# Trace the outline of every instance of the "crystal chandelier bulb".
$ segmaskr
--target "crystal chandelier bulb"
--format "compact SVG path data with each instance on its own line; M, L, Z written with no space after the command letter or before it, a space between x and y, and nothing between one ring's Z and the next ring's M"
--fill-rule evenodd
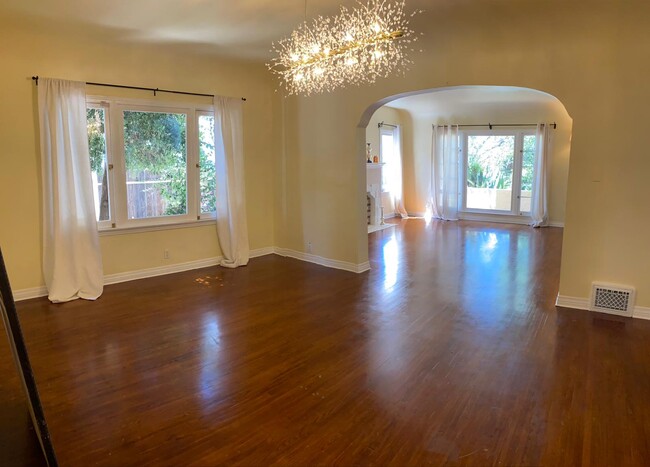
M309 25L305 23L292 32L291 36L274 45L274 51L277 55L267 66L274 74L278 75L287 94L310 94L330 91L351 84L373 83L378 78L388 76L397 70L403 69L411 63L407 56L410 46L417 38L409 26L409 19L420 11L408 15L404 12L405 0L390 1L386 0L369 0L367 4L351 9L341 6L340 13L332 18L317 17Z

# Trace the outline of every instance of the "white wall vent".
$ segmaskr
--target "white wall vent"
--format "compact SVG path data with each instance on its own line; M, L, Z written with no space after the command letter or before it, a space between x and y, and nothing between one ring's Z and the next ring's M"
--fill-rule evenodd
M635 288L611 284L594 282L592 285L592 292L590 302L590 310L631 317L633 313L635 298Z

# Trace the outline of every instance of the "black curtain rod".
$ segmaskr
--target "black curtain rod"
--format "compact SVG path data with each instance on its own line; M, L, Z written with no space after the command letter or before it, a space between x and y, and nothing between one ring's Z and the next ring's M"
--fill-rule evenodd
M487 126L490 130L495 127L533 127L537 126L537 123L530 124L524 123L500 124L494 124L489 123L485 124L469 124L451 125L445 124L441 125L431 124L434 126L446 126L469 127L483 127ZM557 129L557 125L554 121L554 123L549 123L548 125L553 127L553 129Z
M378 128L381 128L383 126L389 126L395 128L397 128L397 125L389 124L383 122L383 121L379 123L378 124Z
M149 91L153 92L154 96L159 92L175 94L197 96L206 97L210 97L214 98L215 94L199 93L187 92L183 91L169 90L157 88L143 87L123 85L112 84L92 82L86 82L87 85L120 88L125 89L129 89ZM39 76L32 76L32 80L34 80L37 87L38 85ZM248 100L245 97L241 97L242 101Z

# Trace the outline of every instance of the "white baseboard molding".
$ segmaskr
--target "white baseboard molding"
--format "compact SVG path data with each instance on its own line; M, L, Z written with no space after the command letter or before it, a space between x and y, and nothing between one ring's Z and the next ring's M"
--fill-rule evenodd
M35 298L46 296L48 295L48 289L44 286L38 286L40 287L27 288L25 289L13 290L13 297L16 302L19 301Z
M275 253L275 247L263 247L265 248L254 249L256 250L252 250L248 253L250 258L255 258Z
M528 225L532 222L530 218L518 216L512 216L496 215L477 213L469 213L463 212L458 214L461 220L500 223L524 225ZM557 227L564 228L564 222L550 221L548 224L549 227ZM423 212L408 212L409 217L424 217L425 213Z
M157 267L111 274L104 276L104 285L108 285L141 279L176 273L218 265L222 258L221 256ZM46 296L48 292L46 286L14 290L14 300L19 301ZM254 258L274 253L274 247L266 247L250 251L250 258Z
M558 294L556 301L556 306L589 311L590 307L588 298L565 296ZM632 314L632 318L645 319L650 320L650 307L635 306ZM610 313L613 315L618 315L615 313Z
M357 273L361 273L369 270L370 266L369 262L358 264L323 257L312 254L284 248L275 247L274 252L279 255L328 267Z
M139 270L104 275L104 285L108 285L181 272L218 265L223 257L221 256L204 259ZM266 247L249 251L250 259L271 254L275 254L313 263L332 268L360 273L370 270L369 262L357 264L330 259L311 254L304 253L293 250L274 247ZM48 292L45 286L14 290L14 301L19 301L46 296Z
M465 212L459 212L458 216L460 220L474 221L496 223L510 224L527 225L532 222L530 217L509 215L489 214Z
M561 295L557 295L555 306L577 309L585 310L589 310L589 300L586 298L574 297Z
M218 264L222 260L221 256L210 258L158 267L105 275L103 284L108 285L147 278L176 273L196 269L214 266Z
M636 318L650 320L650 307L647 307L635 306L633 314L633 317Z

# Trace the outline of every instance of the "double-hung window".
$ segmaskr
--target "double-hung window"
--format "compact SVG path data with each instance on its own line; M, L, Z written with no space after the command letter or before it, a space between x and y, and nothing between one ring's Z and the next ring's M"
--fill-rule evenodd
M530 215L536 137L532 129L516 131L464 131L461 138L463 159L461 179L462 184L461 207L463 211L470 212L526 216Z
M214 218L216 209L216 180L213 109L209 106L161 104L142 101L105 98L88 98L87 103L87 123L95 207L100 230L160 226Z

